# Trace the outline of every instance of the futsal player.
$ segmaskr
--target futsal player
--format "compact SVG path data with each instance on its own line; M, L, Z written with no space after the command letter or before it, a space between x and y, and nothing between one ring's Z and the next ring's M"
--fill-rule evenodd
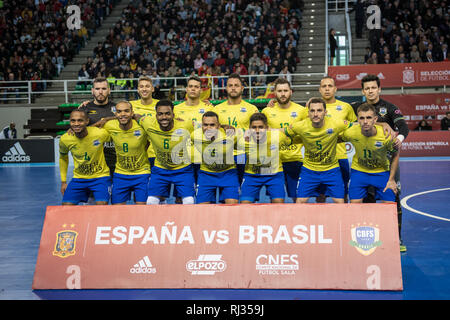
M298 121L306 119L308 116L307 108L292 101L291 102L292 90L289 81L284 78L278 78L274 84L275 97L276 101L273 105L268 106L262 110L262 113L266 115L269 128L286 128ZM297 186L300 173L303 162L301 149L303 145L299 142L288 145L280 145L280 152L285 181L285 185L288 197L292 198L294 203L296 202L297 194Z
M386 137L382 126L376 125L377 120L376 111L373 105L366 103L359 106L357 111L359 126L357 125L345 130L341 137L343 141L347 141L352 143L355 149L355 154L352 162L351 177L349 189L349 197L351 203L362 203L367 194L369 185L373 187L376 193L376 198L381 199L382 202L388 202L395 203L397 189L397 185L395 181L395 174L399 160L399 152L394 148L392 137ZM389 151L393 155L391 165L388 156Z
M226 204L234 204L239 202L239 185L237 171L234 159L234 150L237 142L236 134L228 135L220 125L218 115L212 111L206 111L202 117L201 128L196 129L191 135L191 140L194 146L194 163L200 162L200 168L198 172L197 189L197 203L215 203L217 188L219 192L220 199L223 199Z
M241 136L243 131L248 130L251 116L259 111L257 107L245 101L242 97L244 89L241 78L238 74L233 73L228 78L227 84L226 86L227 100L215 106L213 110L218 114L220 123L222 125L228 125L233 127L237 130L236 134ZM238 150L235 150L235 157L238 173L239 182L241 184L245 168L245 154L244 150Z
M106 130L95 127L88 127L89 119L85 111L74 109L70 115L70 124L73 134L66 133L61 136L59 146L60 158L59 162L61 181L61 192L63 195L62 205L76 205L81 202L87 202L90 193L93 192L94 203L98 205L104 205L108 204L110 195L108 189L111 185L110 170L106 163L103 148L104 143L110 140L108 132ZM69 184L67 184L67 173L69 162L68 155L69 151L72 155L74 163L73 177Z
M355 112L350 104L336 99L335 95L337 90L334 79L328 76L321 79L319 89L322 98L326 103L327 115L337 120L346 120L350 122L355 122L357 119ZM346 150L345 143L342 142L337 144L337 148L336 150L339 166L344 182L345 191L344 202L348 202L348 185L350 178L350 168ZM325 202L324 198L318 200L318 202Z
M113 182L111 196L111 203L114 205L126 204L127 201L131 199L131 192L133 190L136 204L146 204L148 195L148 182L150 175L150 166L147 155L147 135L144 129L133 118L133 109L131 103L125 101L121 101L116 105L115 112L117 119L106 122L103 128L108 131L114 143L116 151L116 169L113 175Z
M283 167L279 150L281 144L289 145L293 140L289 138L280 130L270 130L268 124L267 117L262 113L254 113L250 119L250 128L246 134L245 143L246 161L244 177L241 187L240 203L252 203L259 198L261 188L265 186L272 203L283 203L285 198L284 178Z
M341 120L337 120L327 117L326 102L320 98L313 98L308 101L307 107L308 109L308 119L295 123L291 126L285 129L286 134L293 138L297 135L301 138L305 149L303 162L297 194L297 203L306 203L310 197L318 196L321 188L326 188L327 193L335 203L344 203L344 184L338 163L336 152L336 147L339 134L351 125L347 121Z
M154 148L156 157L154 166L150 177L147 204L159 204L161 197L168 198L171 184L173 184L177 192L177 195L181 197L183 204L193 204L195 195L195 184L192 165L189 150L191 146L190 141L189 123L174 118L173 105L171 101L167 100L161 100L155 105L156 114L155 118L149 117L144 117L139 119L139 123L145 130Z

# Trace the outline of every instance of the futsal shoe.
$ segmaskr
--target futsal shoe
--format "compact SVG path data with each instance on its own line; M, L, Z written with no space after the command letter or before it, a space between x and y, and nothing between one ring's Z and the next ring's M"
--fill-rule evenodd
M406 252L407 250L406 246L404 245L403 240L400 239L400 252Z

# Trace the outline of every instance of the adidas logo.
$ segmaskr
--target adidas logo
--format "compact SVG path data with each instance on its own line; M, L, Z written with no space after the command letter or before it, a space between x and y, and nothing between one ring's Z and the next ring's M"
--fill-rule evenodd
M152 273L150 274L156 273L156 268L153 267L151 262L150 261L148 256L145 256L140 260L131 268L130 269L130 273L134 274L134 273L138 274L143 273Z
M30 156L27 155L24 151L19 142L16 142L5 154L2 158L3 163L4 162L30 162Z

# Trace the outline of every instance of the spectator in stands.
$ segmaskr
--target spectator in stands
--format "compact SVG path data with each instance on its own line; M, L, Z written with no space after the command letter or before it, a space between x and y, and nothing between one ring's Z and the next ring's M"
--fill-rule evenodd
M420 52L418 50L417 45L413 45L409 54L410 54L410 62L422 62L422 60L420 56Z
M336 57L336 52L338 45L337 47L337 42L335 36L336 31L332 28L329 32L329 37L330 55L330 66L333 66L335 55Z
M371 56L370 57L367 61L366 63L369 64L378 64L377 52L376 54L376 52L372 52Z
M10 125L2 129L2 130L0 133L0 139L17 139L17 131L15 127L15 123L11 121Z
M83 64L81 68L78 73L78 80L81 80L78 82L77 83L81 85L85 85L85 86L89 84L89 81L86 81L90 79L90 76L87 70L86 64Z
M425 120L421 120L418 124L416 128L413 130L418 131L430 131L432 130L432 126L428 124L429 123Z
M347 12L350 13L354 11L355 11L355 22L356 38L360 39L362 38L362 34L365 18L365 9L363 1L359 0L357 0L352 9Z
M447 111L445 117L441 119L441 130L450 130L450 111Z

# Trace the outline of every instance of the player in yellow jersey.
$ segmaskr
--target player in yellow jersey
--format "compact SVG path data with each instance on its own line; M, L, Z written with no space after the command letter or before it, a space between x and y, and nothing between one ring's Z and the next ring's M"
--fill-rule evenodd
M142 116L155 117L156 112L155 109L155 105L159 100L153 98L152 95L154 91L153 83L151 78L147 76L139 76L138 83L137 92L140 98L141 99L129 101L132 105L134 114ZM147 154L151 167L153 167L155 159L155 153L150 143L147 150Z
M239 186L237 172L233 152L237 143L235 134L231 135L227 135L223 128L220 127L218 115L212 111L208 111L202 115L202 127L195 130L191 135L191 140L195 149L194 163L199 162L200 168L198 173L197 192L197 203L216 203L216 191L219 189L220 198L227 204L231 204L238 203L239 197Z
M265 108L262 111L267 117L269 128L286 128L298 121L306 119L308 116L308 112L307 108L291 101L292 91L289 81L284 78L279 78L274 82L274 87L276 102ZM296 202L297 194L297 186L303 160L301 149L303 145L299 142L288 145L281 145L280 148L281 159L283 164L283 168L285 181L285 185L288 197L292 198L294 203Z
M131 104L126 101L120 101L115 108L115 115L117 119L106 122L103 128L108 131L114 143L116 151L116 168L113 177L113 182L111 198L112 205L121 204L125 204L130 198L131 191L134 191L135 199L135 204L146 204L148 193L148 182L150 174L150 165L148 159L146 150L147 142L147 135L145 131L133 118L133 109Z
M322 99L327 103L327 115L337 120L346 120L350 122L356 122L357 120L353 107L347 103L336 99L335 96L337 89L334 79L331 77L327 76L321 79L319 89ZM338 143L336 151L342 176L344 181L345 191L344 201L348 203L348 185L350 177L350 169L345 143ZM324 198L318 202L325 202Z
M271 130L268 125L267 118L264 113L254 113L250 119L250 128L245 140L246 163L244 177L241 187L241 203L252 203L259 198L259 194L262 187L265 186L272 203L283 203L285 196L283 167L281 159L280 149L280 145L289 145L293 140L286 136L281 129L277 130Z
M357 108L359 126L354 126L344 131L342 138L343 141L347 141L352 143L355 149L355 154L353 158L349 191L349 195L351 203L362 203L368 192L370 186L374 187L376 194L376 199L380 199L383 202L389 202L396 203L397 184L395 180L395 175L399 160L399 152L395 149L393 140L385 135L383 127L376 124L377 120L376 110L374 106L366 103ZM391 164L387 153L393 154Z
M73 134L66 133L61 137L59 146L60 158L59 162L61 179L61 192L63 195L62 205L76 205L81 202L87 202L89 193L92 192L95 200L95 204L102 205L108 204L109 200L109 193L108 189L111 184L110 172L105 160L103 149L103 144L110 140L108 133L106 130L95 127L88 127L89 120L86 112L81 110L75 109L70 113L70 124ZM67 184L67 171L69 163L68 152L72 154L74 164L73 177L69 184Z
M295 123L290 127L285 129L285 132L292 137L299 135L305 148L304 153L303 166L301 171L297 195L297 203L306 203L310 197L318 196L321 187L326 188L326 195L330 196L335 203L344 203L344 183L339 169L338 160L336 154L336 146L339 134L352 124L344 120L335 120L330 117L326 117L326 104L324 100L320 98L313 98L308 101L307 107L308 109L308 119Z
M226 125L233 126L237 131L238 138L243 132L249 128L251 114L259 112L258 108L242 99L242 95L244 88L241 78L238 74L231 74L228 78L226 87L227 97L226 101L215 106L213 110L218 114L221 125ZM245 154L244 150L237 150L235 153L235 159L237 166L239 181L241 184L245 168Z
M159 204L161 197L168 198L171 184L174 184L178 196L181 196L183 204L194 204L195 184L189 149L191 148L189 126L187 122L175 119L173 111L174 107L171 101L167 100L161 100L155 105L156 114L155 118L145 117L139 119L139 123L145 130L152 143L156 156L155 163L150 177L147 204Z

